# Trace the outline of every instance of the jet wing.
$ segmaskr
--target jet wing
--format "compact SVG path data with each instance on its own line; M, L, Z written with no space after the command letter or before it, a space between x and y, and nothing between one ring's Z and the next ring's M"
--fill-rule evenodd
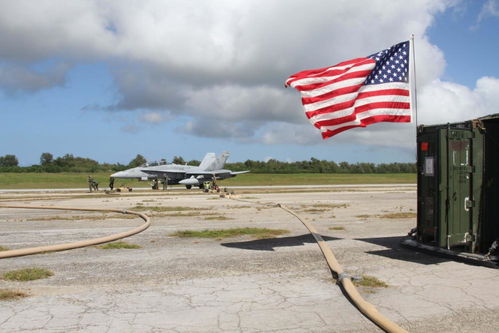
M158 170L156 169L142 169L141 171L149 175L155 176L161 178L166 178L164 177L173 178L184 178L185 176L185 171L184 171L177 169Z
M191 176L203 176L208 177L213 176L218 177L220 176L231 177L235 176L239 174L242 174L250 172L249 170L245 171L242 171L234 172L230 170L224 169L218 169L220 170L204 171L199 170L190 172L186 172L186 177Z
M156 169L148 169L147 168L139 170L145 173L156 174L167 174L174 173L176 174L181 173L185 173L185 171L177 169L164 169L160 170Z
M232 172L231 170L231 175L236 175L248 173L251 171L249 170L245 170L247 171L242 171Z
M220 169L218 170L214 170L208 171L198 170L184 173L187 175L185 176L211 176L216 175L214 176L225 175L230 175L231 173L231 171L230 170Z

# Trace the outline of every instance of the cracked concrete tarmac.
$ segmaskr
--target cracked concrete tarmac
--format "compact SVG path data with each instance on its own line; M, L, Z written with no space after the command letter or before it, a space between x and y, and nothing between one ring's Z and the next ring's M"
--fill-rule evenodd
M233 201L212 195L170 191L167 195L150 193L101 197L74 195L20 194L8 204L28 204L36 196L34 205L128 208L141 204L147 206L194 207L227 219L207 220L194 214L179 216L153 216L153 224L148 230L124 240L142 247L134 250L104 250L94 247L0 260L0 274L10 270L31 267L47 268L55 273L51 278L26 282L14 282L0 279L0 289L22 290L31 294L27 298L0 302L0 332L380 332L378 328L352 306L335 283L316 244L299 222L280 209L260 206L257 202L277 202L285 204L313 223L325 238L346 271L353 275L371 275L387 283L388 288L361 288L360 293L382 313L410 332L498 332L499 323L499 270L459 263L401 248L398 241L415 225L415 218L392 219L379 217L394 212L415 212L416 196L414 187L387 189L354 188L292 193L285 192L240 194L246 202ZM114 218L96 219L94 213L39 211L23 209L0 209L0 245L11 249L73 241L102 236L129 229L139 224L140 220ZM168 235L179 230L198 230L233 227L261 227L287 229L289 233L278 238L257 240L243 236L220 240L177 238ZM12 194L0 194L0 201ZM76 215L76 220L64 219Z

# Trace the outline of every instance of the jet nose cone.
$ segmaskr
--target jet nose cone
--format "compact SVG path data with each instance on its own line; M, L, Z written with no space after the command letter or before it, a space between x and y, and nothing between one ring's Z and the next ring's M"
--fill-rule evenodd
M119 172L114 173L109 176L111 177L119 177L123 175L123 171L119 171Z

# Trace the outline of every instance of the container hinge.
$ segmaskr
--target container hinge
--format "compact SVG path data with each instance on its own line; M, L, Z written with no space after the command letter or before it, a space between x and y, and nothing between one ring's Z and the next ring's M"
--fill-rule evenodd
M468 198L470 197L465 197L464 201L465 203L465 208L466 212L469 208L471 208L475 206L475 201L470 199Z
M464 241L465 243L469 242L473 242L476 241L476 236L473 234L471 234L467 232L464 235Z

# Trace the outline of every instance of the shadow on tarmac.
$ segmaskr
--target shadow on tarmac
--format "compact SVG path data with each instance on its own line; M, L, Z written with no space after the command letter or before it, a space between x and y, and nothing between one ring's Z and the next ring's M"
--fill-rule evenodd
M315 240L311 234L305 234L303 235L290 237L272 238L240 242L224 243L220 245L231 248L238 248L248 250L270 251L274 251L274 248L279 247L301 246L307 243L315 243ZM340 238L326 236L322 236L325 241L336 240Z
M413 250L402 247L399 243L405 238L402 236L396 236L394 237L364 238L356 239L356 240L378 245L386 247L387 249L371 251L367 251L366 253L377 255L393 259L412 262L421 264L428 265L436 264L444 262L451 261L451 259L434 256Z

